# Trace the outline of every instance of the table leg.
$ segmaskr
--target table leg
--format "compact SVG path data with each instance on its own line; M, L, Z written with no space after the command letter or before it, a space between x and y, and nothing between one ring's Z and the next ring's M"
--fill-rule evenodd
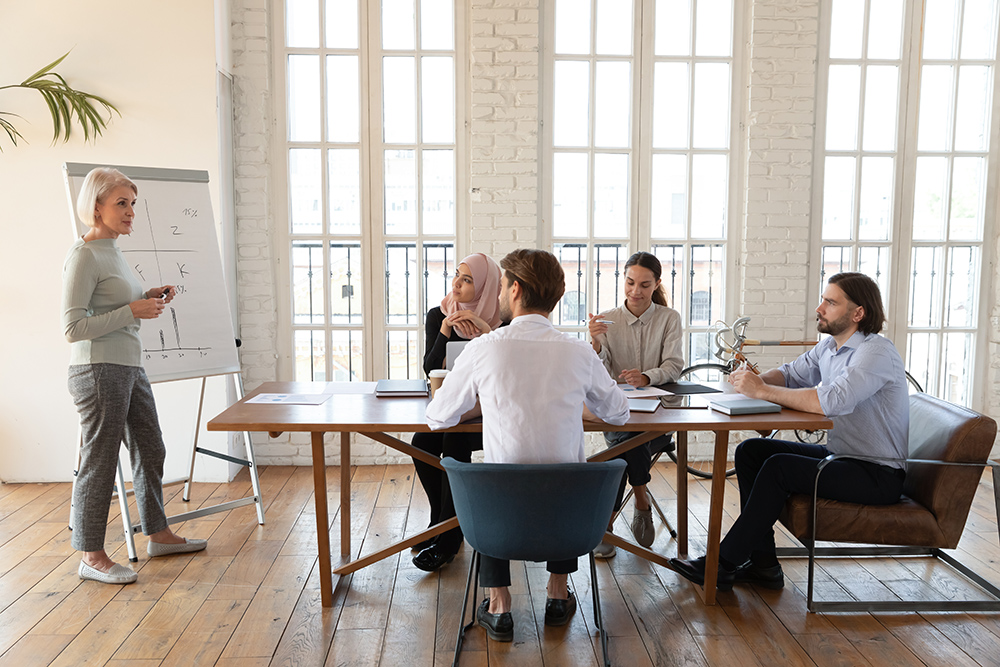
M317 535L319 558L318 565L320 577L321 599L322 607L333 607L332 569L330 545L326 478L325 469L324 432L313 432L311 436Z
M688 447L688 432L676 432L677 476L677 534L678 556L688 555L688 478L687 469Z
M725 474L727 462L729 433L724 431L715 432L715 442L711 491L710 510L707 541L704 598L705 603L709 605L715 604L721 534L721 529L726 479Z
M351 553L351 508L350 467L351 457L350 432L341 432L341 455L340 459L341 485L341 505L340 512L341 534L341 555L349 557Z

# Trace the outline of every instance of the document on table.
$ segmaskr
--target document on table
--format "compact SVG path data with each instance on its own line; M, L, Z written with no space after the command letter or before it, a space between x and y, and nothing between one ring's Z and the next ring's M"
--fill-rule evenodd
M330 398L332 394L327 393L319 394L290 394L268 393L261 393L247 400L246 403L263 404L275 404L320 405Z
M653 386L635 387L626 383L619 383L618 387L627 394L628 398L650 398L673 395L672 393Z
M322 392L327 395L336 394L371 394L375 392L376 382L330 382Z

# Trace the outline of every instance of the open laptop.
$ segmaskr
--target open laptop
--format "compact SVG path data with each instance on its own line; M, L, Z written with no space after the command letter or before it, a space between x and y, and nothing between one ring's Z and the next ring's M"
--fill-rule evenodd
M446 343L446 369L450 371L454 368L455 361L461 353L464 348L470 341L450 341Z

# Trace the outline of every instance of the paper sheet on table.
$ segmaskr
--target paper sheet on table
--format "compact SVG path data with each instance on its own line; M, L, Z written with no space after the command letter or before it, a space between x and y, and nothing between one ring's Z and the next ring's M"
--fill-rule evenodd
M374 393L377 382L334 382L328 383L323 393L328 395L339 394L370 394Z
M647 386L638 388L626 383L619 383L618 387L627 394L628 398L650 398L673 395L673 393L653 386Z
M268 393L261 393L247 400L246 403L263 404L288 404L311 405L320 405L330 398L332 394L290 394Z

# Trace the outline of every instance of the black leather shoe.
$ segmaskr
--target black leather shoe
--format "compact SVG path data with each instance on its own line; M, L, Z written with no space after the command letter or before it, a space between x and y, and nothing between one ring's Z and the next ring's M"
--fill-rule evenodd
M705 557L701 557L693 560L684 560L672 558L668 561L676 572L693 583L704 586L705 577ZM723 591L727 591L731 590L733 585L735 572L726 568L720 563L717 578L717 588Z
M577 606L574 594L570 591L567 599L561 599L547 598L546 600L544 621L546 626L564 626L575 612Z
M439 548L437 544L434 544L415 555L412 559L414 566L421 570L428 572L432 572L451 562L455 557L455 553L450 553Z
M477 612L477 621L479 625L485 629L490 639L501 642L511 642L513 638L513 627L512 614L508 612L497 614L493 614L488 612L490 601L487 597L480 605Z
M735 570L734 574L733 583L744 583L755 584L765 588L777 590L783 588L784 584L784 578L782 569L780 564L768 567L763 567L755 565L752 560Z
M411 550L419 552L424 550L430 547L436 543L437 536L435 536L411 546Z

